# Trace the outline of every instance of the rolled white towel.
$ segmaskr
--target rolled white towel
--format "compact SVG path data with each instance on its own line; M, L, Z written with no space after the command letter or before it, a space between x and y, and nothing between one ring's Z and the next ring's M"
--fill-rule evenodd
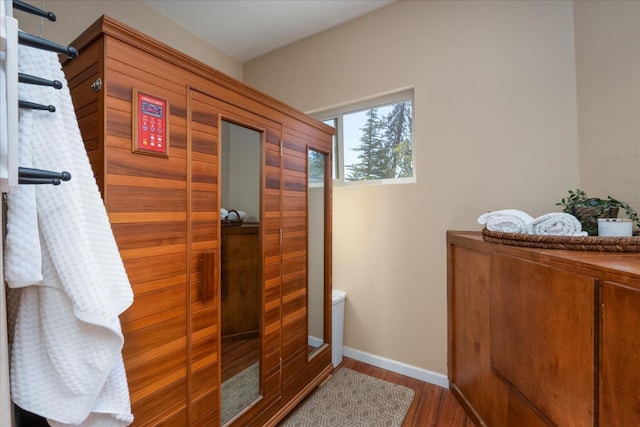
M562 212L551 212L536 218L531 222L527 231L529 234L546 235L571 236L586 236L589 234L585 231L582 231L582 226L579 220L574 216L570 214Z
M532 222L534 218L522 211L515 209L504 209L502 210L492 211L482 215L477 219L478 223L485 225L489 231L493 231L513 233L527 233L528 225Z
M231 221L240 221L245 219L247 214L243 211L230 210L228 214L228 219Z

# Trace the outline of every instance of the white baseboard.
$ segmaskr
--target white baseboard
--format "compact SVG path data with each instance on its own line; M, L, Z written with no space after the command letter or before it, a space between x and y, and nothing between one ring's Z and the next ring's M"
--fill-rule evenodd
M449 382L447 376L431 371L379 356L368 353L345 346L343 349L344 356L362 362L397 373L442 387L449 388Z

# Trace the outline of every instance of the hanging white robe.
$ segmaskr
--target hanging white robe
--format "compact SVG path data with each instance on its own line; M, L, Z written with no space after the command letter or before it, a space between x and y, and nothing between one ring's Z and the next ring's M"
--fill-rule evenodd
M81 137L67 82L56 54L24 46L19 46L19 72L63 82L63 89L25 84L19 84L19 99L57 107L55 112L21 109L19 123L19 166L55 171L70 171L72 179L59 185L21 185L10 190L8 198L5 274L10 293L9 299L11 355L11 392L13 401L24 409L44 417L54 426L125 426L132 422L129 393L122 355L123 337L118 317L132 304L133 294Z

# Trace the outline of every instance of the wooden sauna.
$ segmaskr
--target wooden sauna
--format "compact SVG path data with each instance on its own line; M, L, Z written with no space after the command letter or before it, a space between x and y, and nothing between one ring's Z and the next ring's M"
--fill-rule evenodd
M63 63L85 144L135 296L134 305L120 317L125 338L123 352L136 426L161 425L173 426L274 425L331 373L331 153L333 129L105 15L71 43L80 53L77 59ZM222 272L235 268L225 264L225 242L244 232L255 245L251 271L240 272L256 282L254 317L252 335L256 344L256 398L227 416L223 377L225 354L221 331L229 329L222 316ZM234 170L255 171L254 223L223 232L221 207L229 194L227 173ZM322 264L322 345L310 349L309 340L309 262ZM227 124L251 131L257 138L247 146L255 153L253 166L227 166L228 150L237 150L243 142L223 141ZM320 155L325 172L321 193L323 213L319 222L309 221L309 159ZM309 251L309 227L321 227L324 251L320 258ZM235 248L230 253L242 257L242 248ZM228 286L237 286L230 278Z

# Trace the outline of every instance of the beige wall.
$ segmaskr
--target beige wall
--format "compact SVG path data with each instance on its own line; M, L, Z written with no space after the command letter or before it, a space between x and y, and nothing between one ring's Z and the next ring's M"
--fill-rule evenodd
M140 0L46 0L44 4L44 9L55 13L58 19L54 22L44 20L43 33L44 37L55 42L66 45L71 42L102 15L108 15L180 51L237 79L242 80L242 64L166 18L148 7ZM21 30L37 35L41 34L41 19L29 14L17 11L13 15L18 19ZM26 0L26 2L43 9L43 2L36 0Z
M578 100L579 165L582 186L589 195L604 197L608 195L628 202L635 209L640 210L640 1L580 1L574 3Z
M415 128L417 184L334 188L334 286L347 291L345 345L436 372L446 373L446 281L445 230L449 229L480 229L475 220L480 213L505 207L519 208L536 215L557 209L554 204L568 189L580 185L590 193L614 195L640 207L640 68L639 1L524 2L520 1L402 1L364 17L242 65L151 10L138 0L47 0L44 7L58 14L58 23L44 23L44 37L66 45L102 14L107 14L222 71L249 84L303 110L312 111L407 87L415 88ZM23 30L38 34L41 20L16 12ZM39 7L42 1L28 0Z
M483 212L507 207L518 208L537 215L556 210L555 201L578 183L574 39L572 2L401 1L373 13L245 64L244 77L247 83L307 112L406 87L415 88L415 143L417 178L416 184L334 187L333 237L334 287L347 291L345 319L345 346L436 372L446 373L446 256L445 233L447 229L480 229L475 219Z

